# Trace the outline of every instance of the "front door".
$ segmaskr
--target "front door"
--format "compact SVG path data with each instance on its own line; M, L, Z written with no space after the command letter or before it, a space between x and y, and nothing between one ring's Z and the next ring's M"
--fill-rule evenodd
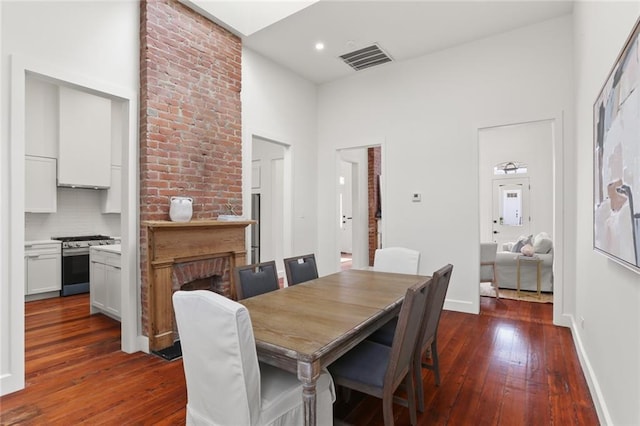
M529 195L530 189L529 178L504 178L504 179L493 179L493 240L500 245L505 242L516 241L520 235L529 235L531 219L529 205Z

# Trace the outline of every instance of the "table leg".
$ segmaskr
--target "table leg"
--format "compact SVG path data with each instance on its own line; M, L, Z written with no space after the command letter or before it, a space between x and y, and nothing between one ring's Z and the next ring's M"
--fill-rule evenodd
M537 296L539 300L541 297L541 266L542 260L538 260L537 263Z
M303 398L304 406L305 426L316 426L316 386L315 382L312 383L303 383Z
M302 393L304 408L305 426L316 426L317 422L317 412L316 383L320 373L320 368L318 363L307 363L299 361L298 364L298 378L302 383Z
M519 299L520 295L520 289L521 283L520 272L520 260L521 259L517 258L516 263L517 273L516 271L517 277L517 284L516 288L517 292L517 296Z

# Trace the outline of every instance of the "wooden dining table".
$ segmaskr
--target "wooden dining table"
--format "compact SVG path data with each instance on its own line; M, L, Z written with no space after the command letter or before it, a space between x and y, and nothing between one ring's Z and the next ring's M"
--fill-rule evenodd
M325 276L299 284L239 301L249 310L253 327L259 361L293 372L302 383L302 395L304 403L305 425L316 425L316 382L322 369L333 362L399 313L407 288L431 278L427 276L410 275L351 269Z

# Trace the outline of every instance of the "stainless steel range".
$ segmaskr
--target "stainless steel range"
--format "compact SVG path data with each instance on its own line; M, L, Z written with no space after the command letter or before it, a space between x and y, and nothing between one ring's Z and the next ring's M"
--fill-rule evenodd
M51 239L62 241L62 285L61 296L66 296L89 292L89 252L91 246L100 245L108 245L115 244L116 240L112 237L100 235L92 235L90 236L60 237L54 237Z

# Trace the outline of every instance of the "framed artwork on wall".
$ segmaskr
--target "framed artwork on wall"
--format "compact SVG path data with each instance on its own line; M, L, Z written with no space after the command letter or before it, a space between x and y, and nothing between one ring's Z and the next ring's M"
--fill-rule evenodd
M594 104L594 182L593 241L594 249L621 264L640 273L640 64L639 49L640 19L634 27L606 80Z

